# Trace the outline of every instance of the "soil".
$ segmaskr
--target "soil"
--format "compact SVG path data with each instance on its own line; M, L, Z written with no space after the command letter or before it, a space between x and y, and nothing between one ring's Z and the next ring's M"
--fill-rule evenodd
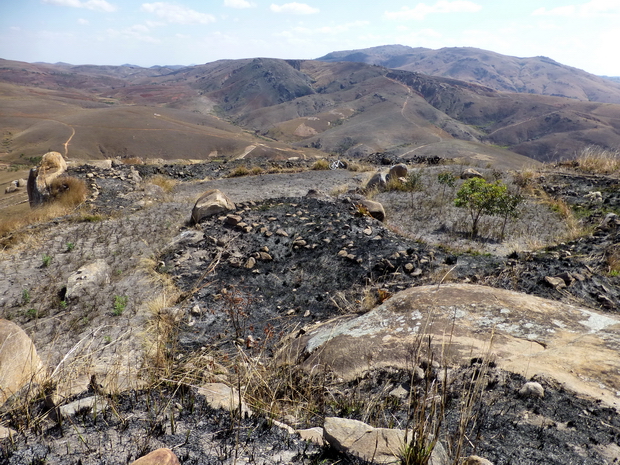
M181 181L169 195L132 181L129 166L116 165L113 171L86 167L73 169L73 174L98 183L100 193L92 202L93 211L126 218L112 231L116 234L157 222L157 239L140 253L156 255L155 273L172 278L183 294L175 307L183 316L178 331L178 355L183 360L204 349L230 357L242 351L249 357L271 355L283 337L303 332L308 325L339 315L365 312L400 290L417 285L454 281L477 283L509 289L610 312L620 311L620 277L607 272L607 256L620 247L620 229L598 229L579 239L537 250L498 254L484 251L459 252L438 243L411 239L367 215L357 205L365 176L342 169L226 178L242 162L189 165L135 166L143 178L161 173ZM24 420L6 413L2 419L21 433L2 443L0 463L15 464L50 463L126 463L157 447L172 447L182 463L233 463L240 457L244 463L362 463L350 457L292 438L260 415L245 420L210 409L192 387L175 389L171 384L145 390L127 392L108 398L112 406L99 416L80 411L59 425L48 418L34 423L36 427L22 428ZM473 452L499 464L611 464L620 461L620 419L615 411L566 391L551 380L538 380L545 389L544 399L531 399L517 394L526 379L491 366L463 456ZM412 388L410 372L382 370L369 372L364 379L346 385L333 379L314 387L327 400L316 414L290 419L300 427L321 426L322 417L333 415L361 419L377 426L404 427L407 422L408 402L387 394L396 387ZM581 208L584 224L599 225L606 213L620 211L618 178L553 171L539 181L543 190ZM206 188L222 188L237 204L233 213L241 218L212 217L196 225L189 224L192 203ZM479 365L475 359L470 366L452 368L443 441L458 427L460 394ZM123 284L134 300L147 297L150 291L137 279ZM566 288L554 288L545 277L566 276ZM582 200L584 196L595 189L603 194L600 204ZM279 170L307 168L306 161L279 166ZM35 417L46 411L41 401L30 408ZM125 249L119 248L114 260L122 262ZM117 265L124 273L137 263ZM172 227L164 227L166 217L174 218ZM144 205L155 198L155 207ZM416 393L423 384L412 384Z

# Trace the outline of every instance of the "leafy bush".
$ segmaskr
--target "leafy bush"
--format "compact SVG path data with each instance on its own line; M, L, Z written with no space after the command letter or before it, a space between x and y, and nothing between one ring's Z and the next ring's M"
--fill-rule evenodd
M520 195L512 194L508 191L507 186L500 181L490 183L481 178L471 178L463 183L456 195L455 206L468 209L471 220L471 233L472 237L478 235L478 224L482 215L496 215L504 218L504 222L501 234L503 238L506 222L509 217L516 217L518 213L517 207L522 203L523 199Z

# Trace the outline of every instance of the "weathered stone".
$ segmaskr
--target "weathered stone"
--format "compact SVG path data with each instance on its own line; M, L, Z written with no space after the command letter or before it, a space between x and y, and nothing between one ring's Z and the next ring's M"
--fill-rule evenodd
M614 314L599 312L525 294L506 290L468 284L451 283L440 286L418 286L399 292L366 314L345 321L336 319L325 322L296 339L292 347L286 345L280 354L287 357L301 355L304 359L302 367L309 370L318 365L330 367L339 378L349 381L364 375L368 369L367 357L372 356L373 368L390 367L409 369L407 350L421 338L420 332L423 327L439 350L448 351L454 363L468 362L476 353L482 356L492 350L499 368L528 376L541 375L560 382L567 389L602 401L614 407L620 407L620 400L616 394L620 385L620 340L618 336L620 317ZM490 349L490 335L493 330L494 335ZM453 323L457 314L458 324Z
M273 260L273 257L268 253L263 251L259 251L261 252L258 252L258 258L263 261L269 261Z
M92 396L83 398L62 406L59 409L62 416L66 417L74 415L78 412L86 410L91 411L95 408L97 413L103 412L107 407L107 399L102 396Z
M66 288L66 298L69 300L79 298L85 294L88 294L97 289L102 285L110 282L110 277L111 271L104 259L98 259L91 263L83 266L69 276Z
M376 172L370 179L367 183L366 185L366 189L378 188L385 187L386 185L386 177L385 173Z
M226 216L225 223L232 226L236 226L242 221L242 217L239 215L234 214L230 214Z
M482 174L479 172L471 168L467 168L462 172L460 177L463 179L479 178L483 178Z
M235 204L223 193L217 189L212 189L203 193L201 196L196 202L193 208L192 215L192 220L194 223L198 223L204 219L211 216L235 209Z
M559 277L550 277L548 276L544 278L547 283L552 287L558 290L566 287L566 283L565 283L564 279L563 279Z
M29 176L27 183L27 188L30 206L35 207L41 205L50 199L50 186L51 182L66 171L67 165L62 155L57 152L47 152L42 158L40 163L37 167L30 169Z
M385 211L382 204L378 202L365 199L362 199L359 203L365 208L372 217L382 222L384 221L385 217Z
M527 382L519 391L520 395L525 397L540 398L544 398L544 389L540 383L536 382Z
M175 454L169 449L165 449L161 448L163 449L158 449L144 456L133 462L129 465L179 465L179 461Z
M237 390L222 383L207 383L198 389L198 393L204 396L211 407L230 411L239 410L239 394ZM251 416L252 412L242 400L241 403L241 409L244 415Z
M18 191L18 187L15 185L11 184L5 188L5 194L13 193L14 192Z
M490 461L484 458L480 457L476 455L472 455L472 456L467 457L463 463L463 465L493 465L493 462Z
M313 428L298 430L294 431L302 438L300 439L311 442L320 446L326 445L325 444L323 428L319 427L313 427Z
M280 228L276 230L275 234L280 236L287 237L288 237L288 233L284 230Z
M10 428L2 426L0 426L0 440L10 437L14 437L18 433L16 431Z
M249 257L246 261L244 267L247 269L253 269L256 264L256 259L253 257Z
M0 319L0 404L4 403L6 399L16 392L27 383L31 381L37 381L42 374L42 368L40 360L35 347L28 335L18 326L14 323L4 319Z
M333 417L327 417L324 424L323 433L324 440L337 450L350 453L365 460L370 460L374 463L383 464L397 464L401 462L401 456L407 437L405 430L382 428L374 428L360 421ZM429 465L442 465L447 464L447 455L442 445L438 443L432 453Z
M408 169L406 165L402 163L401 163L391 167L388 174L388 179L392 179L405 178L408 176Z
M22 188L27 187L27 180L23 178L21 178L17 180L16 185L18 188Z

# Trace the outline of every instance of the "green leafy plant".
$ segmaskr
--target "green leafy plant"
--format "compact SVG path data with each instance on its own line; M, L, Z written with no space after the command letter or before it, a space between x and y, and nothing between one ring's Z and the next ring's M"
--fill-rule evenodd
M24 289L22 292L22 303L24 304L28 304L31 300L31 295L29 290L28 289Z
M113 312L114 316L118 316L122 315L126 308L128 301L128 297L126 296L115 295L114 298L113 308Z
M49 254L44 254L42 258L42 266L45 267L49 267L49 264L50 266L52 260L52 256L48 255Z
M507 186L500 181L490 183L481 178L472 178L465 181L457 193L456 198L454 202L455 206L467 209L471 220L471 236L474 237L478 235L478 229L479 221L483 215L496 215L500 214L507 218L514 213L521 200L516 201L517 197L508 193Z
M75 247L75 243L71 242L68 242L66 245L66 251L69 252L73 251Z

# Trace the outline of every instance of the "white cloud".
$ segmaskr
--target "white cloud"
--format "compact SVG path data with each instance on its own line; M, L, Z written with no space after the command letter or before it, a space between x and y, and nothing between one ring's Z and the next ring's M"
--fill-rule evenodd
M111 4L104 0L90 0L86 1L74 0L42 0L43 3L49 4L57 6L62 6L78 8L83 8L91 10L101 11L106 12L113 12L117 10L116 6Z
M301 14L312 14L317 13L321 10L310 6L304 3L295 3L288 3L281 5L271 4L270 8L272 12L278 13Z
M254 3L250 2L246 0L224 0L224 6L237 9L243 9L255 7L257 5Z
M423 20L428 14L444 13L467 13L476 12L482 9L482 6L468 0L457 0L451 1L445 0L441 0L432 5L428 5L424 3L418 3L414 8L404 7L398 11L387 11L383 14L386 19L397 20Z
M333 35L348 32L353 29L363 27L369 25L370 21L357 21L331 26L324 26L312 29L304 27L296 27L282 33L275 35L280 35L290 37L300 34L311 35L317 34L324 35Z
M137 40L142 42L153 43L159 43L162 41L149 35L148 34L149 30L146 26L138 24L122 29L123 30L109 29L107 30L108 34L113 38L119 38L127 40Z
M183 6L162 2L157 2L155 3L143 3L141 9L144 11L155 14L157 16L170 23L187 24L208 24L216 21L215 17L209 14L201 13Z
M83 25L89 25L89 21L88 20L83 18L80 18L77 20L78 24Z
M553 16L576 17L583 17L613 14L620 14L620 3L616 0L591 0L585 3L574 5L569 5L553 8L548 10L544 7L538 8L531 15L538 16Z

